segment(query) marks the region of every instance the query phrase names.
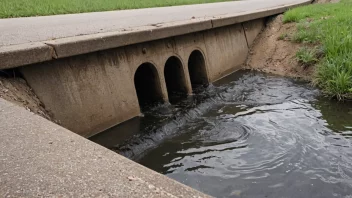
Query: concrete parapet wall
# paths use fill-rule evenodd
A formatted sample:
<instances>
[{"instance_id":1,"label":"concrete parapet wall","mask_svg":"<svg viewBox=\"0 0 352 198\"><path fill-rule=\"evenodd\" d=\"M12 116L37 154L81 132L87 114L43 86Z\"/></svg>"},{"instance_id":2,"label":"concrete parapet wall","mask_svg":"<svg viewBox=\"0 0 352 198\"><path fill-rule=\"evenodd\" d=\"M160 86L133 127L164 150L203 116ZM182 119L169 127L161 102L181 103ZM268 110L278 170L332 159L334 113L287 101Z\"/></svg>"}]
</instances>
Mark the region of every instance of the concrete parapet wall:
<instances>
[{"instance_id":1,"label":"concrete parapet wall","mask_svg":"<svg viewBox=\"0 0 352 198\"><path fill-rule=\"evenodd\" d=\"M139 116L140 110L134 79L136 71L142 63L149 63L154 66L157 72L156 80L160 90L160 96L166 103L168 100L168 92L164 76L165 63L171 57L176 57L182 64L182 73L185 78L184 86L188 95L192 92L191 80L188 69L188 63L191 53L196 50L203 55L208 82L212 82L228 74L241 68L248 54L247 40L249 35L252 40L261 30L264 18L245 24L249 32L244 31L242 24L237 24L180 36L132 45L113 49L90 53L22 67L20 69L28 83L44 104L46 108L62 126L79 134L86 137L93 135L134 117Z\"/></svg>"}]
</instances>

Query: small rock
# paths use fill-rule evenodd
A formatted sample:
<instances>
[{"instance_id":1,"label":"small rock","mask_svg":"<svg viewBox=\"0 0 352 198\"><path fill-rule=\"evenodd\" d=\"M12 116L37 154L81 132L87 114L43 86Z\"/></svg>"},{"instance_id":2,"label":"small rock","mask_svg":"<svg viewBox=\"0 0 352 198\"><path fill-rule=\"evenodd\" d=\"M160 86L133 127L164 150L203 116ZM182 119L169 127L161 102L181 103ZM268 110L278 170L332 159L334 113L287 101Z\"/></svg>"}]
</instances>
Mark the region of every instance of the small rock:
<instances>
[{"instance_id":1,"label":"small rock","mask_svg":"<svg viewBox=\"0 0 352 198\"><path fill-rule=\"evenodd\" d=\"M132 176L130 176L128 177L129 181L133 181L137 179L136 178Z\"/></svg>"}]
</instances>

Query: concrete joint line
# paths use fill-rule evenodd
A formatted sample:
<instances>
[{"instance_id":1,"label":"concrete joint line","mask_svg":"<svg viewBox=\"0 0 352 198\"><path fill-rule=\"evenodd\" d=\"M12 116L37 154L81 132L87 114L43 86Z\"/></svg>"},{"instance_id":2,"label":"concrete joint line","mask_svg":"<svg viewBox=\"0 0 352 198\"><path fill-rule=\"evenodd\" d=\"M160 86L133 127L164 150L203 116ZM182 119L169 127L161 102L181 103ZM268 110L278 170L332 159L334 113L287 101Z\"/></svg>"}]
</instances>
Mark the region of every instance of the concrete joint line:
<instances>
[{"instance_id":1,"label":"concrete joint line","mask_svg":"<svg viewBox=\"0 0 352 198\"><path fill-rule=\"evenodd\" d=\"M56 51L55 46L48 43L43 42L45 43L44 44L50 47L52 51L52 58L54 59L58 59L58 55Z\"/></svg>"},{"instance_id":2,"label":"concrete joint line","mask_svg":"<svg viewBox=\"0 0 352 198\"><path fill-rule=\"evenodd\" d=\"M52 60L53 52L53 48L41 42L34 42L32 43L28 43L16 45L8 46L1 46L0 49L0 69L8 69L26 65Z\"/></svg>"},{"instance_id":3,"label":"concrete joint line","mask_svg":"<svg viewBox=\"0 0 352 198\"><path fill-rule=\"evenodd\" d=\"M248 49L250 48L248 40L246 31L244 27L243 23L241 23L242 28L244 32L244 34L246 41Z\"/></svg>"}]
</instances>

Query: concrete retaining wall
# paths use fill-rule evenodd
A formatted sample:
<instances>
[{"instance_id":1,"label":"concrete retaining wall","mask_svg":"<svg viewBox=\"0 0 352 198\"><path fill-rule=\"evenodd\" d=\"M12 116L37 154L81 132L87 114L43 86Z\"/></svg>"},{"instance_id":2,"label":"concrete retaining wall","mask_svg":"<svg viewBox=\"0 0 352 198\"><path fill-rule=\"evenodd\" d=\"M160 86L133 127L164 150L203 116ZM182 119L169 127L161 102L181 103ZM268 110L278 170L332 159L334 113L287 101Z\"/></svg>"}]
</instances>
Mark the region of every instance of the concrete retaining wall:
<instances>
[{"instance_id":1,"label":"concrete retaining wall","mask_svg":"<svg viewBox=\"0 0 352 198\"><path fill-rule=\"evenodd\" d=\"M157 70L157 81L161 91L161 97L166 103L168 100L168 93L164 76L164 69L166 61L173 56L181 60L185 81L185 86L188 94L192 93L192 87L188 67L188 60L191 53L195 50L201 52L205 61L205 67L208 81L212 82L228 74L241 68L248 54L248 46L246 38L252 42L263 27L263 19L237 24L185 35L153 41L107 50L40 63L19 68L25 78L48 110L60 124L68 129L86 137L93 135L134 117L139 116L140 110L138 99L134 83L134 75L139 66L145 63L151 63Z\"/></svg>"}]
</instances>

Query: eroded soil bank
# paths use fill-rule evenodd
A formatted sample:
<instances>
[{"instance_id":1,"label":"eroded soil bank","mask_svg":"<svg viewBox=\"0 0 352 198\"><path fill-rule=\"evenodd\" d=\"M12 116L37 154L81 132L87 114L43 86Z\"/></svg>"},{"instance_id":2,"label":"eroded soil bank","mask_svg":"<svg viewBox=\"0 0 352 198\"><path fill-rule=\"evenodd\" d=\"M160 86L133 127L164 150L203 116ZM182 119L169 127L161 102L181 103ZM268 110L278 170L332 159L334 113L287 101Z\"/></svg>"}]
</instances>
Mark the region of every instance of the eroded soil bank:
<instances>
[{"instance_id":1,"label":"eroded soil bank","mask_svg":"<svg viewBox=\"0 0 352 198\"><path fill-rule=\"evenodd\" d=\"M267 23L267 27L263 31L257 38L253 46L250 51L250 55L247 61L247 68L269 73L278 74L278 75L292 77L298 77L303 78L309 80L313 72L312 67L306 69L299 64L295 57L296 53L300 47L300 44L291 42L287 38L291 37L295 30L295 24L291 23L287 24L283 24L282 20L284 15L280 15L272 19ZM281 40L280 37L284 37Z\"/></svg>"},{"instance_id":2,"label":"eroded soil bank","mask_svg":"<svg viewBox=\"0 0 352 198\"><path fill-rule=\"evenodd\" d=\"M43 117L49 120L52 120L50 115L49 114L45 109L43 105L40 101L36 95L28 85L25 80L19 77L0 77L0 97L15 104L25 108L29 111L30 111Z\"/></svg>"},{"instance_id":3,"label":"eroded soil bank","mask_svg":"<svg viewBox=\"0 0 352 198\"><path fill-rule=\"evenodd\" d=\"M283 15L278 15L278 16L271 18L267 23L266 27L256 39L250 51L250 54L246 63L246 69L251 69L268 73L284 76L303 79L303 80L311 81L314 74L314 66L309 67L305 67L297 61L295 56L298 50L305 45L293 42L291 40L296 30L296 23L283 23ZM313 3L335 3L339 0L318 0Z\"/></svg>"}]
</instances>

